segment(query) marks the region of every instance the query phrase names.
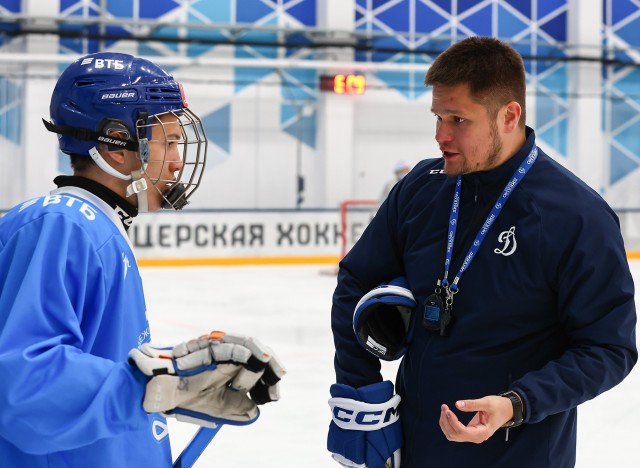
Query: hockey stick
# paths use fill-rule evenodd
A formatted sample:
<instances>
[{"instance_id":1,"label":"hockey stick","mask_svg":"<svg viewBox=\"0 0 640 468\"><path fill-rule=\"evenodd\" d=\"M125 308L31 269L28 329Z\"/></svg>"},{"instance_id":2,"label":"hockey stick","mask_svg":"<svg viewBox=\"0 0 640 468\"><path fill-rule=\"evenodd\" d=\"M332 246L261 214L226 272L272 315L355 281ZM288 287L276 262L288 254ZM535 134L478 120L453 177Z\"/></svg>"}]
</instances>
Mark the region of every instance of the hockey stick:
<instances>
[{"instance_id":1,"label":"hockey stick","mask_svg":"<svg viewBox=\"0 0 640 468\"><path fill-rule=\"evenodd\" d=\"M200 427L194 436L173 464L173 468L191 468L223 425L224 424L218 423L216 427Z\"/></svg>"}]
</instances>

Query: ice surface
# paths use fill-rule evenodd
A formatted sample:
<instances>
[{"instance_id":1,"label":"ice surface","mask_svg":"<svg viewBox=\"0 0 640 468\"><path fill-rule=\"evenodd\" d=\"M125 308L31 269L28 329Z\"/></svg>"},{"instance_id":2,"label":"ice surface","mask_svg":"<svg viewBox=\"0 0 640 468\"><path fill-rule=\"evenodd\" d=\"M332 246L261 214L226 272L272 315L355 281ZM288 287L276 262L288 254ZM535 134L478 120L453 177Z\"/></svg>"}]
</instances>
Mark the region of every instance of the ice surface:
<instances>
[{"instance_id":1,"label":"ice surface","mask_svg":"<svg viewBox=\"0 0 640 468\"><path fill-rule=\"evenodd\" d=\"M312 468L337 467L326 450L326 435L329 422L328 389L335 379L333 368L333 345L330 327L330 302L336 280L335 276L324 274L330 268L316 265L298 266L270 266L143 268L141 272L145 286L149 319L154 343L168 345L190 339L215 329L255 336L275 350L289 371L281 383L282 400L261 407L261 417L253 425L242 427L224 426L194 466L205 468L273 468ZM600 468L606 466L621 468L640 468L640 429L640 365L620 385L580 407L578 422L578 468ZM174 457L178 456L198 427L170 419L169 423ZM640 285L640 261L630 262L636 285ZM395 373L394 364L387 364L383 369L384 377L393 380Z\"/></svg>"}]
</instances>

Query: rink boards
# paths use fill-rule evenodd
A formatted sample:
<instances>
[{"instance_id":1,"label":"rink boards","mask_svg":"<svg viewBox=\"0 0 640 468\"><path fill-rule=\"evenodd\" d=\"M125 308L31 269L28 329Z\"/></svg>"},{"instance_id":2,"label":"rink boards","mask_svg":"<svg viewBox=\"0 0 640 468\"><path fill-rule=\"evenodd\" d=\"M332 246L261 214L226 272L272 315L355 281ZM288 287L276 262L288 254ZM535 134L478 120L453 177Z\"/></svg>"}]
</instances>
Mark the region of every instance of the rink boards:
<instances>
[{"instance_id":1,"label":"rink boards","mask_svg":"<svg viewBox=\"0 0 640 468\"><path fill-rule=\"evenodd\" d=\"M139 215L129 232L129 236L141 265L187 265L264 264L337 263L341 251L342 233L338 210L293 210L184 211L180 213L164 212ZM361 220L351 219L345 231L345 235L351 243L359 237L369 221L369 215L363 215Z\"/></svg>"},{"instance_id":2,"label":"rink boards","mask_svg":"<svg viewBox=\"0 0 640 468\"><path fill-rule=\"evenodd\" d=\"M181 265L297 264L314 263L335 264L339 260L342 242L351 245L359 238L373 215L369 210L363 210L350 216L344 230L345 240L342 239L343 231L338 210L322 209L281 209L277 210L214 210L148 213L139 215L128 232L140 265L166 266ZM628 253L629 258L640 258L640 251L631 249Z\"/></svg>"}]
</instances>

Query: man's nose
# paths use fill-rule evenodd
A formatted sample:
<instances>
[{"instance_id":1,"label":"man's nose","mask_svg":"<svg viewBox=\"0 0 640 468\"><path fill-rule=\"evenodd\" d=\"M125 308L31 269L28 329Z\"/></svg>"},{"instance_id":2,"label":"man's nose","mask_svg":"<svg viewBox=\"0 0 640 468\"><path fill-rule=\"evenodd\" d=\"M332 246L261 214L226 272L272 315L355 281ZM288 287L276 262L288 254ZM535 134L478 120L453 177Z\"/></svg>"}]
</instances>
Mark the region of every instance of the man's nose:
<instances>
[{"instance_id":1,"label":"man's nose","mask_svg":"<svg viewBox=\"0 0 640 468\"><path fill-rule=\"evenodd\" d=\"M445 122L440 122L437 126L436 131L435 138L438 143L443 144L441 143L449 142L453 140L453 133L450 125Z\"/></svg>"},{"instance_id":2,"label":"man's nose","mask_svg":"<svg viewBox=\"0 0 640 468\"><path fill-rule=\"evenodd\" d=\"M167 161L169 170L173 173L178 171L183 168L183 163L181 155L177 145L171 149L167 155Z\"/></svg>"}]
</instances>

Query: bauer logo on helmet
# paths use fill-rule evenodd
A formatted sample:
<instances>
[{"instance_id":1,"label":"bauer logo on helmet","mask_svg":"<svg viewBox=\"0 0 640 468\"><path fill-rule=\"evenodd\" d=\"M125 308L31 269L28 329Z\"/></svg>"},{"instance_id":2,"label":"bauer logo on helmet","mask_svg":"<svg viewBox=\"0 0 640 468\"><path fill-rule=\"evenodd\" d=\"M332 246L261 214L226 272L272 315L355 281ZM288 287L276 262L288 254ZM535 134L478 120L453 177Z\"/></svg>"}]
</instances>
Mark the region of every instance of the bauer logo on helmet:
<instances>
[{"instance_id":1,"label":"bauer logo on helmet","mask_svg":"<svg viewBox=\"0 0 640 468\"><path fill-rule=\"evenodd\" d=\"M126 91L119 91L115 92L107 91L103 92L100 96L101 101L109 100L124 101L137 101L137 93L133 90L128 90Z\"/></svg>"}]
</instances>

